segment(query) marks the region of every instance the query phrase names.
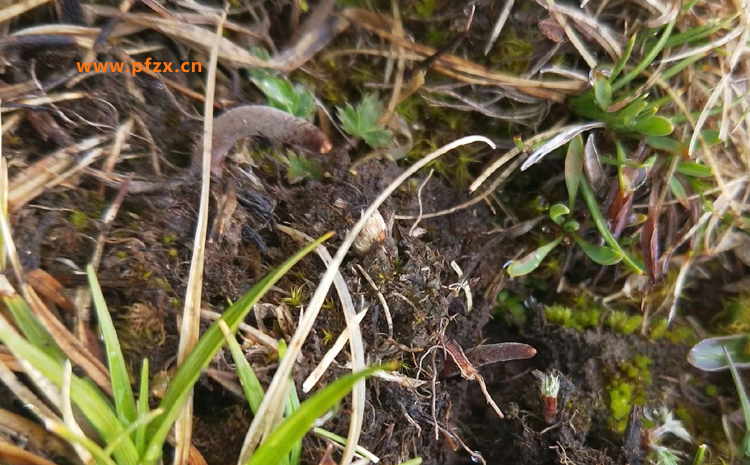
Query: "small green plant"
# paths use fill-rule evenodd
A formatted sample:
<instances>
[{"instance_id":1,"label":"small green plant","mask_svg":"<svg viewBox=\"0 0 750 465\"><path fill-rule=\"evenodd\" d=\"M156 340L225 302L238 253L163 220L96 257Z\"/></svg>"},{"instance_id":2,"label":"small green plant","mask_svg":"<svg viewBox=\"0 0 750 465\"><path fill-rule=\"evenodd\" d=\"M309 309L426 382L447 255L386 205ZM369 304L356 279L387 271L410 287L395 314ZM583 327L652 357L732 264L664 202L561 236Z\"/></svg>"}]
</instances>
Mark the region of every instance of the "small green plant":
<instances>
[{"instance_id":1,"label":"small green plant","mask_svg":"<svg viewBox=\"0 0 750 465\"><path fill-rule=\"evenodd\" d=\"M630 360L620 365L610 377L607 389L609 400L608 406L610 411L608 422L611 428L619 433L623 432L627 424L627 419L632 405L646 405L646 390L652 383L650 368L651 361L647 356L637 355Z\"/></svg>"},{"instance_id":2,"label":"small green plant","mask_svg":"<svg viewBox=\"0 0 750 465\"><path fill-rule=\"evenodd\" d=\"M305 86L298 84L294 84L285 77L274 71L269 69L256 69L248 70L252 81L265 96L268 100L268 105L291 114L299 118L309 120L312 116L315 110L315 105L313 93ZM267 61L270 57L267 51L255 47L252 51L258 56Z\"/></svg>"},{"instance_id":3,"label":"small green plant","mask_svg":"<svg viewBox=\"0 0 750 465\"><path fill-rule=\"evenodd\" d=\"M657 416L654 418L650 418L657 426L648 430L646 434L646 440L651 456L657 465L675 465L680 462L679 456L680 452L664 444L664 439L669 435L674 436L686 442L692 442L692 438L688 431L680 420L674 418L673 413L664 407L657 410Z\"/></svg>"},{"instance_id":4,"label":"small green plant","mask_svg":"<svg viewBox=\"0 0 750 465\"><path fill-rule=\"evenodd\" d=\"M607 240L607 236L604 231L611 236L594 198L594 205L599 215L592 215L597 226L604 236L608 246L600 246L585 241L578 233L581 226L577 221L569 217L579 189L585 198L593 196L587 181L583 175L583 138L579 135L571 140L566 158L565 177L569 198L568 206L561 204L552 205L548 212L550 220L559 227L560 233L554 240L538 248L522 258L511 263L506 272L512 276L520 276L530 273L538 267L549 253L559 245L565 237L569 237L578 244L582 251L595 263L606 266L616 264L623 260L627 264L633 264L631 259L620 247L616 240Z\"/></svg>"},{"instance_id":5,"label":"small green plant","mask_svg":"<svg viewBox=\"0 0 750 465\"><path fill-rule=\"evenodd\" d=\"M299 307L305 304L305 303L309 298L309 294L306 289L304 284L297 287L292 287L290 290L290 295L282 299L282 301L291 307Z\"/></svg>"},{"instance_id":6,"label":"small green plant","mask_svg":"<svg viewBox=\"0 0 750 465\"><path fill-rule=\"evenodd\" d=\"M643 318L641 314L630 315L626 312L622 311L614 311L607 316L606 325L612 330L626 335L631 334L640 327L643 320Z\"/></svg>"},{"instance_id":7,"label":"small green plant","mask_svg":"<svg viewBox=\"0 0 750 465\"><path fill-rule=\"evenodd\" d=\"M301 154L299 155L289 151L287 155L283 160L287 168L287 180L292 184L297 183L306 178L310 178L314 180L319 181L323 179L323 171L320 165L317 161L308 158Z\"/></svg>"},{"instance_id":8,"label":"small green plant","mask_svg":"<svg viewBox=\"0 0 750 465\"><path fill-rule=\"evenodd\" d=\"M391 131L380 127L379 121L383 113L382 105L374 94L369 94L364 96L359 105L355 108L348 104L345 108L339 108L338 113L344 129L350 136L362 138L371 148L382 148L390 145L393 137Z\"/></svg>"}]
</instances>

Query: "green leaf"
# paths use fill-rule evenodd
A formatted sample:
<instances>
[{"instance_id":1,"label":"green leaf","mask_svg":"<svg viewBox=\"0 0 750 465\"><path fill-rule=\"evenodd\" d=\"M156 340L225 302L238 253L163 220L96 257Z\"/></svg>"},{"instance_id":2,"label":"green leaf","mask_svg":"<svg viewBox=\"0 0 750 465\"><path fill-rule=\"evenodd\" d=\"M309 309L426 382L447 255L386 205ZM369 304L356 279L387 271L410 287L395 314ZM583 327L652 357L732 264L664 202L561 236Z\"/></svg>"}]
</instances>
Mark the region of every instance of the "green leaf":
<instances>
[{"instance_id":1,"label":"green leaf","mask_svg":"<svg viewBox=\"0 0 750 465\"><path fill-rule=\"evenodd\" d=\"M127 426L134 422L137 416L135 402L126 365L112 320L93 267L90 263L86 268L86 271L99 324L100 331L104 340L114 399L117 413L123 425Z\"/></svg>"},{"instance_id":2,"label":"green leaf","mask_svg":"<svg viewBox=\"0 0 750 465\"><path fill-rule=\"evenodd\" d=\"M54 359L61 364L65 361L66 357L53 338L46 330L25 300L11 288L7 290L14 293L10 296L4 296L3 301L11 313L15 322L29 341L34 341L35 346ZM8 286L11 285L5 281ZM1 280L6 278L0 277Z\"/></svg>"},{"instance_id":3,"label":"green leaf","mask_svg":"<svg viewBox=\"0 0 750 465\"><path fill-rule=\"evenodd\" d=\"M560 225L565 221L565 215L571 213L568 207L562 204L555 204L550 208L549 213L550 219L557 224Z\"/></svg>"},{"instance_id":4,"label":"green leaf","mask_svg":"<svg viewBox=\"0 0 750 465\"><path fill-rule=\"evenodd\" d=\"M635 45L637 34L632 35L626 48L622 56L616 65L611 74L609 78L609 82L611 83L617 78L624 67L626 65L629 58ZM610 90L611 93L611 87Z\"/></svg>"},{"instance_id":5,"label":"green leaf","mask_svg":"<svg viewBox=\"0 0 750 465\"><path fill-rule=\"evenodd\" d=\"M594 95L595 101L600 108L605 111L611 105L612 95L612 91L610 83L605 76L601 75L595 79L594 86Z\"/></svg>"},{"instance_id":6,"label":"green leaf","mask_svg":"<svg viewBox=\"0 0 750 465\"><path fill-rule=\"evenodd\" d=\"M688 176L701 178L704 177L709 177L713 175L711 168L699 163L695 162L686 162L678 162L676 168L676 172Z\"/></svg>"},{"instance_id":7,"label":"green leaf","mask_svg":"<svg viewBox=\"0 0 750 465\"><path fill-rule=\"evenodd\" d=\"M560 236L553 241L537 249L519 260L513 261L507 269L507 273L512 276L520 276L528 274L538 267L547 255L560 243L564 236Z\"/></svg>"},{"instance_id":8,"label":"green leaf","mask_svg":"<svg viewBox=\"0 0 750 465\"><path fill-rule=\"evenodd\" d=\"M624 256L623 254L609 247L596 245L583 240L577 233L569 232L569 233L578 244L586 255L593 261L598 264L605 266L613 265L620 262Z\"/></svg>"},{"instance_id":9,"label":"green leaf","mask_svg":"<svg viewBox=\"0 0 750 465\"><path fill-rule=\"evenodd\" d=\"M582 136L579 134L570 141L565 161L565 180L569 198L569 210L572 211L574 210L575 201L581 178L583 174L584 156L584 144Z\"/></svg>"},{"instance_id":10,"label":"green leaf","mask_svg":"<svg viewBox=\"0 0 750 465\"><path fill-rule=\"evenodd\" d=\"M343 377L330 384L324 389L303 403L298 411L284 421L265 439L252 456L246 465L267 465L280 463L289 453L296 442L302 439L318 418L324 414L348 394L356 382L365 377L370 376L378 371L391 368L380 366L375 366Z\"/></svg>"},{"instance_id":11,"label":"green leaf","mask_svg":"<svg viewBox=\"0 0 750 465\"><path fill-rule=\"evenodd\" d=\"M675 25L675 20L673 19L664 29L661 36L655 45L649 51L645 57L629 72L624 76L612 83L612 91L616 91L628 84L642 73L645 69L649 67L654 60L661 51L669 38Z\"/></svg>"},{"instance_id":12,"label":"green leaf","mask_svg":"<svg viewBox=\"0 0 750 465\"><path fill-rule=\"evenodd\" d=\"M72 375L71 380L70 398L73 402L101 436L105 443L110 443L120 438L125 429L116 414L113 407L99 389L89 380L84 380ZM0 314L0 339L17 359L24 360L37 370L45 377L58 387L62 386L64 368L63 364L48 355L28 341L21 337ZM126 436L114 451L114 456L118 465L139 465L138 453L131 439Z\"/></svg>"},{"instance_id":13,"label":"green leaf","mask_svg":"<svg viewBox=\"0 0 750 465\"><path fill-rule=\"evenodd\" d=\"M651 116L643 120L638 121L633 125L633 130L647 136L666 136L672 133L674 129L672 122L668 119L660 116Z\"/></svg>"},{"instance_id":14,"label":"green leaf","mask_svg":"<svg viewBox=\"0 0 750 465\"><path fill-rule=\"evenodd\" d=\"M287 156L285 161L287 166L287 180L292 184L298 183L305 178L309 177L317 181L323 180L323 171L320 165L317 161L307 158L303 155L297 155L290 151Z\"/></svg>"},{"instance_id":15,"label":"green leaf","mask_svg":"<svg viewBox=\"0 0 750 465\"><path fill-rule=\"evenodd\" d=\"M253 74L253 81L269 100L269 105L303 119L307 119L311 116L315 109L313 94L306 87L298 85L293 85L288 79L281 77L276 77L268 71L264 70L266 72Z\"/></svg>"},{"instance_id":16,"label":"green leaf","mask_svg":"<svg viewBox=\"0 0 750 465\"><path fill-rule=\"evenodd\" d=\"M195 384L203 371L210 363L223 344L224 338L217 321L203 335L177 372L159 406L164 409L164 414L157 418L149 430L151 439L147 447L143 462L147 465L154 464L160 456L163 444L172 425L181 411L191 389ZM281 266L270 273L228 309L224 312L220 320L225 322L232 332L236 332L239 325L252 308L276 282L280 279L300 260L320 244L331 237L334 233L328 233L310 244L284 262Z\"/></svg>"},{"instance_id":17,"label":"green leaf","mask_svg":"<svg viewBox=\"0 0 750 465\"><path fill-rule=\"evenodd\" d=\"M562 229L567 232L571 232L580 230L580 225L577 221L573 220L569 220L562 225Z\"/></svg>"},{"instance_id":18,"label":"green leaf","mask_svg":"<svg viewBox=\"0 0 750 465\"><path fill-rule=\"evenodd\" d=\"M623 263L639 274L645 274L645 266L639 261L624 251L609 229L607 223L602 214L599 208L596 197L588 183L584 177L580 186L582 195L591 213L591 217L608 246L623 255Z\"/></svg>"},{"instance_id":19,"label":"green leaf","mask_svg":"<svg viewBox=\"0 0 750 465\"><path fill-rule=\"evenodd\" d=\"M373 148L381 148L389 146L392 142L392 133L388 130L379 128L379 120L383 113L382 106L374 94L367 94L362 100L356 109L347 104L346 108L338 108L339 115L344 129L350 136L362 138L367 144Z\"/></svg>"},{"instance_id":20,"label":"green leaf","mask_svg":"<svg viewBox=\"0 0 750 465\"><path fill-rule=\"evenodd\" d=\"M672 176L669 181L669 186L671 191L677 200L683 205L686 201L688 196L685 191L684 187L677 177Z\"/></svg>"},{"instance_id":21,"label":"green leaf","mask_svg":"<svg viewBox=\"0 0 750 465\"><path fill-rule=\"evenodd\" d=\"M738 367L743 368L750 367L750 357L747 353L746 348L750 342L750 335L744 334L728 336L709 338L702 340L691 349L687 357L687 361L693 366L703 371L712 372L722 371L729 368L723 347L726 347Z\"/></svg>"},{"instance_id":22,"label":"green leaf","mask_svg":"<svg viewBox=\"0 0 750 465\"><path fill-rule=\"evenodd\" d=\"M688 151L686 146L678 141L670 137L658 136L649 136L645 138L645 143L652 148L675 155L680 156L687 155Z\"/></svg>"},{"instance_id":23,"label":"green leaf","mask_svg":"<svg viewBox=\"0 0 750 465\"><path fill-rule=\"evenodd\" d=\"M256 414L261 403L265 395L265 392L246 357L234 334L229 327L223 320L218 320L218 324L224 336L235 364L237 373L244 393L253 414Z\"/></svg>"}]
</instances>

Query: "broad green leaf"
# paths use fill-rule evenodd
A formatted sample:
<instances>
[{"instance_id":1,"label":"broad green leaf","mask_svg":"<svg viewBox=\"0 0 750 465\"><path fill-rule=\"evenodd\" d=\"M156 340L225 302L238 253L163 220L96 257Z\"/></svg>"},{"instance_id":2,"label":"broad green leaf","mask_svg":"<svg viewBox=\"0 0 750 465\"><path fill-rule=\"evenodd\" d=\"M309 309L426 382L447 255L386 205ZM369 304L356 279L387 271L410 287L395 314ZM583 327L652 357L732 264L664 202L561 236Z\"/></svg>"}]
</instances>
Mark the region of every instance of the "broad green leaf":
<instances>
[{"instance_id":1,"label":"broad green leaf","mask_svg":"<svg viewBox=\"0 0 750 465\"><path fill-rule=\"evenodd\" d=\"M375 95L369 94L364 97L356 109L350 105L347 104L346 108L339 108L339 114L344 130L353 137L360 137L369 145L373 148L382 148L390 145L393 137L389 130L383 129L379 126L379 120L383 113L382 106Z\"/></svg>"},{"instance_id":2,"label":"broad green leaf","mask_svg":"<svg viewBox=\"0 0 750 465\"><path fill-rule=\"evenodd\" d=\"M507 273L512 276L520 276L528 274L538 267L547 255L560 243L564 236L560 236L553 241L539 248L522 258L518 260L513 261L507 269Z\"/></svg>"},{"instance_id":3,"label":"broad green leaf","mask_svg":"<svg viewBox=\"0 0 750 465\"><path fill-rule=\"evenodd\" d=\"M124 426L128 426L135 421L137 416L135 402L126 365L112 320L94 270L93 266L89 264L86 268L89 284L99 324L100 331L104 340L108 365L117 414Z\"/></svg>"},{"instance_id":4,"label":"broad green leaf","mask_svg":"<svg viewBox=\"0 0 750 465\"><path fill-rule=\"evenodd\" d=\"M356 382L365 377L370 376L378 371L391 368L380 366L374 366L363 370L357 373L347 375L331 383L324 389L303 403L298 411L284 421L265 439L252 456L246 465L267 465L280 463L289 453L296 442L302 439L318 418L323 415L349 393Z\"/></svg>"},{"instance_id":5,"label":"broad green leaf","mask_svg":"<svg viewBox=\"0 0 750 465\"><path fill-rule=\"evenodd\" d=\"M722 141L719 136L720 132L717 130L711 129L701 130L701 135L706 143L707 146L710 147L720 144Z\"/></svg>"},{"instance_id":6,"label":"broad green leaf","mask_svg":"<svg viewBox=\"0 0 750 465\"><path fill-rule=\"evenodd\" d=\"M580 181L583 174L584 152L584 145L582 136L579 134L570 141L565 161L565 178L569 199L569 210L573 211Z\"/></svg>"},{"instance_id":7,"label":"broad green leaf","mask_svg":"<svg viewBox=\"0 0 750 465\"><path fill-rule=\"evenodd\" d=\"M147 447L143 462L147 465L154 464L160 456L163 444L172 425L181 411L191 389L195 384L200 376L224 343L224 337L216 321L204 334L177 372L159 406L164 409L164 414L157 419L149 430L151 439ZM331 237L334 233L328 233L310 244L284 262L281 266L271 272L242 297L223 313L221 318L234 333L237 329L239 324L254 306L277 281L283 277L296 263L320 244Z\"/></svg>"},{"instance_id":8,"label":"broad green leaf","mask_svg":"<svg viewBox=\"0 0 750 465\"><path fill-rule=\"evenodd\" d=\"M620 262L624 256L623 254L609 247L595 245L584 240L577 234L573 232L570 232L571 237L576 241L586 255L593 261L598 264L606 266L613 265Z\"/></svg>"},{"instance_id":9,"label":"broad green leaf","mask_svg":"<svg viewBox=\"0 0 750 465\"><path fill-rule=\"evenodd\" d=\"M674 129L672 122L668 119L660 116L652 116L637 122L633 125L633 130L647 136L666 136L672 133Z\"/></svg>"},{"instance_id":10,"label":"broad green leaf","mask_svg":"<svg viewBox=\"0 0 750 465\"><path fill-rule=\"evenodd\" d=\"M266 70L261 73L253 73L253 81L268 99L269 106L276 108L303 119L307 119L311 116L315 109L313 94L305 87L299 85L295 86L287 79L283 77L277 77Z\"/></svg>"},{"instance_id":11,"label":"broad green leaf","mask_svg":"<svg viewBox=\"0 0 750 465\"><path fill-rule=\"evenodd\" d=\"M549 213L550 219L557 224L560 225L565 221L565 215L571 213L568 207L562 204L555 204L550 208Z\"/></svg>"},{"instance_id":12,"label":"broad green leaf","mask_svg":"<svg viewBox=\"0 0 750 465\"><path fill-rule=\"evenodd\" d=\"M72 401L101 436L105 443L109 443L120 438L125 428L118 418L113 407L103 394L91 381L72 376L70 394ZM14 356L27 362L58 387L62 386L64 368L62 363L51 357L20 336L0 314L0 339ZM135 465L139 464L137 449L129 437L125 437L114 451L115 460L120 465Z\"/></svg>"},{"instance_id":13,"label":"broad green leaf","mask_svg":"<svg viewBox=\"0 0 750 465\"><path fill-rule=\"evenodd\" d=\"M675 155L680 156L687 155L688 151L686 146L675 139L670 137L658 136L649 136L645 138L645 143L652 148Z\"/></svg>"},{"instance_id":14,"label":"broad green leaf","mask_svg":"<svg viewBox=\"0 0 750 465\"><path fill-rule=\"evenodd\" d=\"M676 172L682 174L693 177L697 177L700 178L705 177L709 177L713 175L711 168L699 163L695 162L686 162L678 162L676 168Z\"/></svg>"},{"instance_id":15,"label":"broad green leaf","mask_svg":"<svg viewBox=\"0 0 750 465\"><path fill-rule=\"evenodd\" d=\"M723 371L729 368L723 347L726 347L735 362L736 366L742 368L750 367L750 355L748 355L746 349L750 344L750 335L744 334L728 336L709 338L702 340L691 349L687 357L687 361L693 366L701 370L709 372Z\"/></svg>"},{"instance_id":16,"label":"broad green leaf","mask_svg":"<svg viewBox=\"0 0 750 465\"><path fill-rule=\"evenodd\" d=\"M645 266L639 261L624 251L609 229L607 224L599 208L596 197L588 183L584 177L580 186L582 195L589 209L592 218L597 227L608 246L623 255L622 261L630 268L634 271L640 274L645 274Z\"/></svg>"}]
</instances>

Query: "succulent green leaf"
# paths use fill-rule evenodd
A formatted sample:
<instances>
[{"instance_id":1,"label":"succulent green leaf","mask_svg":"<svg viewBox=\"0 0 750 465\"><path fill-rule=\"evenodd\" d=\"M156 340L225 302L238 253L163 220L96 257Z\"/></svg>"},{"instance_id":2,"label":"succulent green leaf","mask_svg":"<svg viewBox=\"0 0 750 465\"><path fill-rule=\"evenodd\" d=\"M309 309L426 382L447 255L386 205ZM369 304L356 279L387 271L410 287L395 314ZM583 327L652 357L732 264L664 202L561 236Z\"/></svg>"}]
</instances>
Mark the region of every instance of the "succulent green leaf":
<instances>
[{"instance_id":1,"label":"succulent green leaf","mask_svg":"<svg viewBox=\"0 0 750 465\"><path fill-rule=\"evenodd\" d=\"M528 274L538 267L544 259L562 240L563 236L560 236L553 241L537 249L520 259L512 262L507 269L508 274L512 276L520 276Z\"/></svg>"},{"instance_id":2,"label":"succulent green leaf","mask_svg":"<svg viewBox=\"0 0 750 465\"><path fill-rule=\"evenodd\" d=\"M549 213L550 219L557 224L560 225L565 221L565 215L571 213L568 207L562 204L555 204L550 208Z\"/></svg>"},{"instance_id":3,"label":"succulent green leaf","mask_svg":"<svg viewBox=\"0 0 750 465\"><path fill-rule=\"evenodd\" d=\"M691 349L687 357L687 361L693 366L703 371L712 372L722 371L729 368L726 356L723 348L726 347L737 367L744 368L750 367L750 357L747 353L746 348L750 341L750 335L745 334L709 338L702 340Z\"/></svg>"}]
</instances>

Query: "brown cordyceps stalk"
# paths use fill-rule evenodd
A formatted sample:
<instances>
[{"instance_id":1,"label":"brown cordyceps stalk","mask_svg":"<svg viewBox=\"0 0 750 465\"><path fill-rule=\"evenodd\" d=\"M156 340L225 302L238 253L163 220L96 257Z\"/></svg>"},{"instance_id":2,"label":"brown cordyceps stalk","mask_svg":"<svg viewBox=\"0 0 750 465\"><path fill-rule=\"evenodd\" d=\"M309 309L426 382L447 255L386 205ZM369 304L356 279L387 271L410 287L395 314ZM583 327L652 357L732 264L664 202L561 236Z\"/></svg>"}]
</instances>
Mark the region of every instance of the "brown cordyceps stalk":
<instances>
[{"instance_id":1,"label":"brown cordyceps stalk","mask_svg":"<svg viewBox=\"0 0 750 465\"><path fill-rule=\"evenodd\" d=\"M557 413L557 399L560 386L560 381L559 376L552 373L548 374L535 370L532 372L540 381L540 385L542 405L542 417L547 424L552 424L555 420Z\"/></svg>"}]
</instances>

